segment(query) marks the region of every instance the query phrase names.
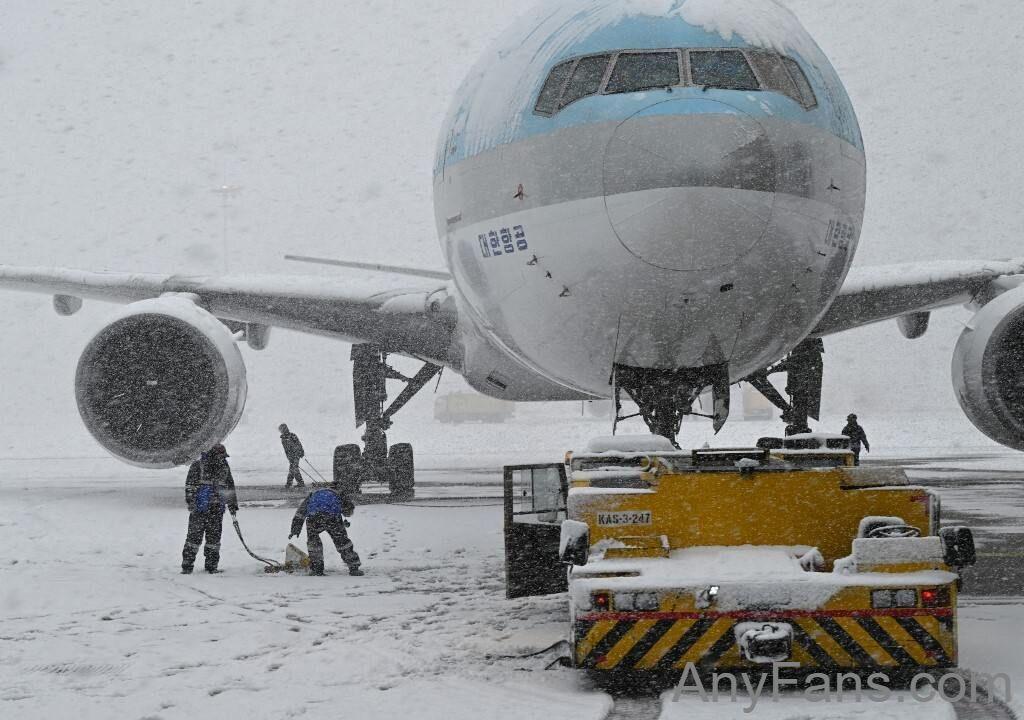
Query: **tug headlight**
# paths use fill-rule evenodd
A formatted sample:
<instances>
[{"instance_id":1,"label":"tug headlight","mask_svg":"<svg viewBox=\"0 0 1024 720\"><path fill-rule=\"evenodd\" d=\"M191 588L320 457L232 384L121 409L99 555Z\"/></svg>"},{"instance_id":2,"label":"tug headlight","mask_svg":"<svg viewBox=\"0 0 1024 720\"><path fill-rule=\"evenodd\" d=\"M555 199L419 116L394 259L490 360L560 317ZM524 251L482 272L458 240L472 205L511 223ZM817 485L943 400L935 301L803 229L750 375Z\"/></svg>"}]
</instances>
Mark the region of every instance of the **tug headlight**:
<instances>
[{"instance_id":1,"label":"tug headlight","mask_svg":"<svg viewBox=\"0 0 1024 720\"><path fill-rule=\"evenodd\" d=\"M916 608L918 604L918 596L915 589L881 589L872 592L872 607L876 609L909 608Z\"/></svg>"},{"instance_id":2,"label":"tug headlight","mask_svg":"<svg viewBox=\"0 0 1024 720\"><path fill-rule=\"evenodd\" d=\"M917 591L913 589L902 589L896 591L895 598L896 607L903 608L913 608L917 607Z\"/></svg>"},{"instance_id":3,"label":"tug headlight","mask_svg":"<svg viewBox=\"0 0 1024 720\"><path fill-rule=\"evenodd\" d=\"M636 593L634 601L635 609L639 611L650 612L657 611L660 607L660 601L657 593Z\"/></svg>"}]
</instances>

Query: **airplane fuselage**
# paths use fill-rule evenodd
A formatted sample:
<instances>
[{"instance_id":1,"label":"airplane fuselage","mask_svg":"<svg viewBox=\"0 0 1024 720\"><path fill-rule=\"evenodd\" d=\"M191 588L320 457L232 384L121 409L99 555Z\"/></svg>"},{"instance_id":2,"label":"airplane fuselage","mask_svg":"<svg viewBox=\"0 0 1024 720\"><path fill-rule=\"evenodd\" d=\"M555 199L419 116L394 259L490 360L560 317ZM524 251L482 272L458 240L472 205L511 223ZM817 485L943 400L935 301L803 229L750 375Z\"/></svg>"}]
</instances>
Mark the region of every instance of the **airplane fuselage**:
<instances>
[{"instance_id":1,"label":"airplane fuselage","mask_svg":"<svg viewBox=\"0 0 1024 720\"><path fill-rule=\"evenodd\" d=\"M435 171L435 210L443 249L452 271L463 332L461 370L477 390L517 400L608 396L614 366L671 370L727 365L730 378L736 381L784 356L809 335L838 292L853 260L862 224L865 195L865 153L854 109L833 67L793 16L770 0L764 0L767 30L730 19L729 3L667 3L663 14L631 10L633 2L570 2L524 19L474 68L455 101L441 137Z\"/></svg>"}]
</instances>

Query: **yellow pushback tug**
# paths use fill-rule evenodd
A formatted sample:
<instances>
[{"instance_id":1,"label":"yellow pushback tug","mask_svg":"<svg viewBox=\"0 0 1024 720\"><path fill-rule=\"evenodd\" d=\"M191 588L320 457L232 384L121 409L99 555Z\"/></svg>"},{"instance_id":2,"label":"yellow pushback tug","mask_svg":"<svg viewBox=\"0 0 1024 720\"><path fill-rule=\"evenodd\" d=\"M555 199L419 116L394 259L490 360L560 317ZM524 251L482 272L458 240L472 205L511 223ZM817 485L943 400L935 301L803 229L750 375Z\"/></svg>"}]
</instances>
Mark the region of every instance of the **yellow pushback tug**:
<instances>
[{"instance_id":1,"label":"yellow pushback tug","mask_svg":"<svg viewBox=\"0 0 1024 720\"><path fill-rule=\"evenodd\" d=\"M509 597L569 591L573 664L578 668L619 673L678 673L691 664L702 672L746 672L780 662L799 663L801 672L881 672L895 677L957 665L956 607L960 568L974 563L974 539L966 527L940 527L940 500L932 491L912 485L898 468L854 468L846 437L808 435L759 441L757 448L672 451L655 438L615 439L566 456L565 464L506 467L505 472L506 567Z\"/></svg>"}]
</instances>

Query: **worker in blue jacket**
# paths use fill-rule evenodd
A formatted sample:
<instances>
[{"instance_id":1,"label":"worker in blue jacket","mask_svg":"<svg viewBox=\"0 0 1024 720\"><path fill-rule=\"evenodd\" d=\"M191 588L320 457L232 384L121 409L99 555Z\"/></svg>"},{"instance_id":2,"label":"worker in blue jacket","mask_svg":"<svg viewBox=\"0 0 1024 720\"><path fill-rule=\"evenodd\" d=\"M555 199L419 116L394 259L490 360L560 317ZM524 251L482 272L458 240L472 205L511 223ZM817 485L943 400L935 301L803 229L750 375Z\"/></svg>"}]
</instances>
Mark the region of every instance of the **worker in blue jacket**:
<instances>
[{"instance_id":1,"label":"worker in blue jacket","mask_svg":"<svg viewBox=\"0 0 1024 720\"><path fill-rule=\"evenodd\" d=\"M343 494L335 487L316 490L308 495L298 508L293 518L289 538L298 537L305 522L307 529L307 544L310 562L310 575L324 576L324 553L320 535L324 530L328 533L341 557L348 567L350 575L359 576L365 574L360 569L361 562L346 531L348 524L344 518L353 514L355 505Z\"/></svg>"},{"instance_id":2,"label":"worker in blue jacket","mask_svg":"<svg viewBox=\"0 0 1024 720\"><path fill-rule=\"evenodd\" d=\"M204 541L205 568L208 573L218 573L223 519L225 508L236 514L238 508L235 485L227 460L229 456L223 444L217 444L191 465L186 479L185 498L189 513L187 536L182 554L181 574L191 574L200 547Z\"/></svg>"}]
</instances>

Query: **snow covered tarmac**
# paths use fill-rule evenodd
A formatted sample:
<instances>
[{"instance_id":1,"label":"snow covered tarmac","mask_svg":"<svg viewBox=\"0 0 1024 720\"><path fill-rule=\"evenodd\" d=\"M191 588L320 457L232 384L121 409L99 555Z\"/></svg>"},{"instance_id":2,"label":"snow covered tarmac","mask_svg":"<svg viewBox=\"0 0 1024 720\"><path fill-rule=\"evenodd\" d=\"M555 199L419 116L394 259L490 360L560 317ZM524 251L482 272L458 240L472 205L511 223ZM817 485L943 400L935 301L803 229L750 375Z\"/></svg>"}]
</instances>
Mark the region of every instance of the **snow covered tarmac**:
<instances>
[{"instance_id":1,"label":"snow covered tarmac","mask_svg":"<svg viewBox=\"0 0 1024 720\"><path fill-rule=\"evenodd\" d=\"M491 499L417 506L363 505L354 516L351 534L368 575L349 578L334 551L328 551L328 577L267 575L243 551L226 520L222 575L177 575L186 517L181 491L173 473L154 481L138 481L135 471L109 460L85 464L74 480L59 465L37 461L0 461L0 539L6 552L0 566L0 718L209 718L220 717L487 718L604 718L614 701L573 670L542 671L544 660L499 658L542 648L562 637L567 621L564 597L505 601L500 510ZM753 715L742 714L743 704L705 705L699 698L684 697L681 703L665 702L662 717L846 718L851 717L952 718L950 707L904 703L819 706L792 699L776 704L766 700ZM1024 616L1021 605L975 600L963 611L962 638L965 665L989 672L1011 672L1024 688L1024 669L1010 641ZM245 483L259 473L238 473L243 505L238 518L255 553L280 558L297 496ZM424 494L447 497L461 472L426 473ZM492 488L470 488L460 494L494 495Z\"/></svg>"}]
</instances>

